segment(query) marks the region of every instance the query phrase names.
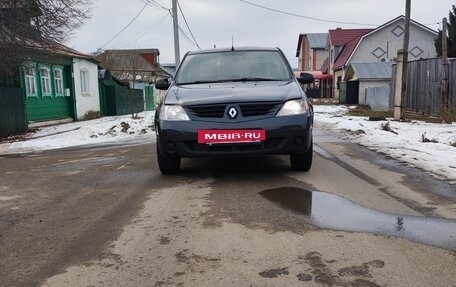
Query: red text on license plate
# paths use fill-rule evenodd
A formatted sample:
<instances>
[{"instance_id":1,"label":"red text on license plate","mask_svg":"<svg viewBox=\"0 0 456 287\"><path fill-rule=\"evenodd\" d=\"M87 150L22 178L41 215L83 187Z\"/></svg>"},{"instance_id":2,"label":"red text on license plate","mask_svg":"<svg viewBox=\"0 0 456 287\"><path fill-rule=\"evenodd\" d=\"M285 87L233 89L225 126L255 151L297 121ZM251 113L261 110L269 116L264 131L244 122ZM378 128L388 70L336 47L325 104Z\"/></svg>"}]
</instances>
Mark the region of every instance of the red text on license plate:
<instances>
[{"instance_id":1,"label":"red text on license plate","mask_svg":"<svg viewBox=\"0 0 456 287\"><path fill-rule=\"evenodd\" d=\"M263 141L267 138L266 137L265 130L198 130L198 143L204 143L208 144L213 143L243 143Z\"/></svg>"}]
</instances>

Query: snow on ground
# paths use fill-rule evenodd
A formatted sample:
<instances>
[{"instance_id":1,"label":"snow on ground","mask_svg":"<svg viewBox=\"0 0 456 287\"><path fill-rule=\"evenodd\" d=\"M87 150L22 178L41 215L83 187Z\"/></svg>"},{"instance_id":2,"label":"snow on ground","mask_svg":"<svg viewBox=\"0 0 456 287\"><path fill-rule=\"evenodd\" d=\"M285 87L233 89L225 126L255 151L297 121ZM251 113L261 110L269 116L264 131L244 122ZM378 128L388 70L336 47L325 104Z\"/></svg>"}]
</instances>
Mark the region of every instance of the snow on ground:
<instances>
[{"instance_id":1,"label":"snow on ground","mask_svg":"<svg viewBox=\"0 0 456 287\"><path fill-rule=\"evenodd\" d=\"M441 178L445 178L456 183L456 124L431 124L418 121L407 122L385 121L370 121L364 117L347 116L348 108L344 106L330 105L315 105L315 127L321 128L335 132L346 139L365 146L371 149L388 155L399 160L428 171ZM153 122L154 112L139 113L140 119L133 119L129 116L104 117L96 120L84 121L42 128L15 141L11 140L0 143L0 154L31 152L81 145L110 143L146 137L148 141L154 141L155 135L151 128ZM423 142L423 137L428 140L432 142Z\"/></svg>"},{"instance_id":2,"label":"snow on ground","mask_svg":"<svg viewBox=\"0 0 456 287\"><path fill-rule=\"evenodd\" d=\"M139 119L132 119L131 115L108 117L93 120L70 123L54 126L39 128L37 131L28 133L25 136L14 141L7 141L4 143L0 143L0 154L32 152L76 146L84 145L119 142L144 136L155 138L155 133L151 128L153 124L153 120L155 111L139 113Z\"/></svg>"},{"instance_id":3,"label":"snow on ground","mask_svg":"<svg viewBox=\"0 0 456 287\"><path fill-rule=\"evenodd\" d=\"M448 179L452 182L456 183L456 124L432 124L419 121L403 122L399 122L388 119L385 121L370 121L365 117L356 117L347 115L349 107L341 106L333 106L315 105L315 126L329 130L335 131L340 135L349 140L355 142L409 164L426 170L440 178L444 178Z\"/></svg>"}]
</instances>

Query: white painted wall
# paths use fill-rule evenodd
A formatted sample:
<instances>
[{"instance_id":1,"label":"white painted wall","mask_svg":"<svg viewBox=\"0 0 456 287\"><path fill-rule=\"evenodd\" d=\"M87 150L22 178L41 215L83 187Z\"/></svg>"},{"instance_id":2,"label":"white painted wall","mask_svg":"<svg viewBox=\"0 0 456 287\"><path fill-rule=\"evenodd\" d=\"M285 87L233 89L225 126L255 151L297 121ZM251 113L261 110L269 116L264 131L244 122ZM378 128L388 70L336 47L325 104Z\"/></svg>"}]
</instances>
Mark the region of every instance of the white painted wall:
<instances>
[{"instance_id":1,"label":"white painted wall","mask_svg":"<svg viewBox=\"0 0 456 287\"><path fill-rule=\"evenodd\" d=\"M73 59L73 75L75 91L76 107L76 117L80 120L84 119L85 114L89 111L100 112L99 88L98 83L98 69L97 64L86 60L78 59ZM89 86L88 92L84 93L81 92L81 70L87 70L89 74L88 88Z\"/></svg>"},{"instance_id":2,"label":"white painted wall","mask_svg":"<svg viewBox=\"0 0 456 287\"><path fill-rule=\"evenodd\" d=\"M349 62L347 66L351 63L362 62L378 62L384 59L387 61L393 61L397 56L397 51L403 48L403 39L404 35L397 36L391 31L401 31L396 27L399 26L405 30L405 22L402 18L367 36L362 39ZM423 52L416 57L409 53L409 62L421 58L433 58L437 56L434 44L434 39L436 35L412 23L410 24L410 34L409 51L413 50L415 47L419 47ZM385 54L378 58L371 53L378 48L377 55ZM414 52L418 52L419 50L415 48ZM380 49L381 49L387 53L382 52Z\"/></svg>"},{"instance_id":3,"label":"white painted wall","mask_svg":"<svg viewBox=\"0 0 456 287\"><path fill-rule=\"evenodd\" d=\"M360 105L365 105L367 104L366 99L366 90L367 88L382 87L389 86L389 80L383 80L385 81L378 80L380 81L360 81L359 88L358 100Z\"/></svg>"}]
</instances>

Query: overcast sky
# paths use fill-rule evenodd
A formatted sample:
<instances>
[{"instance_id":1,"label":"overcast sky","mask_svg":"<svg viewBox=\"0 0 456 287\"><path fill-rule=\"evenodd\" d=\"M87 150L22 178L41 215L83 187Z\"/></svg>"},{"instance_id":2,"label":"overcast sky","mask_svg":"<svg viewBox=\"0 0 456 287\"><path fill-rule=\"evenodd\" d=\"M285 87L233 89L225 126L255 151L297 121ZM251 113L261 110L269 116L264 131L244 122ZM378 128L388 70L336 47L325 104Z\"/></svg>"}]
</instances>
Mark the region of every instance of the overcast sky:
<instances>
[{"instance_id":1,"label":"overcast sky","mask_svg":"<svg viewBox=\"0 0 456 287\"><path fill-rule=\"evenodd\" d=\"M196 40L201 48L230 47L233 36L235 46L275 46L283 50L293 67L297 67L296 50L299 33L326 33L329 29L340 28L374 28L391 20L400 15L405 15L405 0L272 0L247 0L251 3L307 17L325 20L321 21L283 14L257 7L239 0L179 0L180 5ZM174 52L172 19L167 9L171 8L171 0L156 0L164 9L153 4L147 5L142 12L133 23L108 44L105 44L124 28L140 11L145 5L146 1L153 2L153 0L94 0L93 17L83 27L76 31L67 44L82 52L90 53L99 49L156 48L160 50L160 63L174 63ZM437 31L443 17L447 17L452 5L456 4L455 0L412 0L411 18ZM190 42L183 33L180 33L180 52L183 57L186 51L199 49ZM179 12L179 25L188 37L191 37L181 14ZM336 23L329 21L359 23L354 25L350 24Z\"/></svg>"}]
</instances>

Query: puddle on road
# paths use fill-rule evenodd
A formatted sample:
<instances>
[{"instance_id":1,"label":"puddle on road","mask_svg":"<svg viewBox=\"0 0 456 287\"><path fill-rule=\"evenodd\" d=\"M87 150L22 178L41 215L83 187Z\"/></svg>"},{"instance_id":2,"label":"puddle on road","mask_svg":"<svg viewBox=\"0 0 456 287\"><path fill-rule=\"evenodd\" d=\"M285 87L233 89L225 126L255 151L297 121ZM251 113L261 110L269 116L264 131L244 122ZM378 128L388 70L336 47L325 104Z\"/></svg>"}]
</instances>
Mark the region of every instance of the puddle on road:
<instances>
[{"instance_id":1,"label":"puddle on road","mask_svg":"<svg viewBox=\"0 0 456 287\"><path fill-rule=\"evenodd\" d=\"M259 193L264 198L277 204L281 207L304 216L306 221L313 225L324 228L346 231L372 233L398 237L416 242L452 250L456 250L456 220L452 220L417 216L410 216L387 213L376 210L363 207L341 197L327 193L321 192L312 192L298 188L292 187L284 187L280 188L266 190Z\"/></svg>"}]
</instances>

